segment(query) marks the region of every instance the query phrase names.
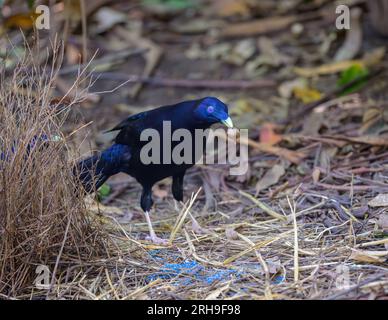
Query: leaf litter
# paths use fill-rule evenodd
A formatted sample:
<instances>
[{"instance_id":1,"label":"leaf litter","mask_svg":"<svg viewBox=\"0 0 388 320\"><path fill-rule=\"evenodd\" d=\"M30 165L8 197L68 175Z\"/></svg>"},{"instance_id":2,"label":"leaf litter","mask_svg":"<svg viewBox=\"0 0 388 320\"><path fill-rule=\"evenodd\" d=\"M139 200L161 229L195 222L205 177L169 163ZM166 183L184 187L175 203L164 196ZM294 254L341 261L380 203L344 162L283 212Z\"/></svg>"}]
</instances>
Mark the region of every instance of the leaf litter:
<instances>
[{"instance_id":1,"label":"leaf litter","mask_svg":"<svg viewBox=\"0 0 388 320\"><path fill-rule=\"evenodd\" d=\"M133 181L122 177L113 180L99 192L102 203L88 198L86 204L90 215L97 218L110 238L109 255L93 261L81 261L67 254L50 295L54 298L81 299L317 299L336 298L359 299L385 297L388 291L387 244L388 142L387 137L386 55L382 38L362 34L359 29L347 32L344 39L325 13L331 10L333 1L317 2L287 1L287 5L276 1L260 2L217 0L218 9L204 10L207 2L146 0L134 8L120 3L97 5L87 4L87 18L90 25L89 46L102 49L96 59L109 57L100 64L105 66L94 74L98 76L96 91L111 91L113 84L133 76L132 86L119 87L88 109L83 102L73 111L83 113L83 124L73 114L65 127L69 134L89 121L94 121L87 138L94 149L106 147L111 139L98 139L98 132L117 120L150 107L204 95L217 95L228 103L233 120L242 128L249 128L249 140L240 142L249 146L249 175L242 178L227 176L228 166L199 166L190 170L185 183L185 197L198 194L183 206L174 202L168 190L171 182L165 180L154 190L156 211L152 213L158 235L174 235L172 244L168 248L156 246L144 240L148 228L137 202L141 189ZM73 24L69 31L69 61L75 61L83 45L76 33L82 17L78 8L71 8ZM349 291L335 285L342 269L346 268L351 282L358 285ZM352 5L353 19L362 28L368 17L366 11L358 16L356 9L364 11L364 7ZM199 234L187 220L190 214L210 232ZM263 79L273 84L261 89L242 86ZM31 295L27 287L18 297L43 297L45 292L36 289ZM61 76L69 82L78 70L67 64L68 71ZM210 87L206 84L232 80L234 87ZM73 135L77 145L85 139L86 131ZM117 59L117 49L137 51ZM26 23L16 19L8 28ZM123 14L131 18L126 23ZM361 83L353 84L360 77Z\"/></svg>"}]
</instances>

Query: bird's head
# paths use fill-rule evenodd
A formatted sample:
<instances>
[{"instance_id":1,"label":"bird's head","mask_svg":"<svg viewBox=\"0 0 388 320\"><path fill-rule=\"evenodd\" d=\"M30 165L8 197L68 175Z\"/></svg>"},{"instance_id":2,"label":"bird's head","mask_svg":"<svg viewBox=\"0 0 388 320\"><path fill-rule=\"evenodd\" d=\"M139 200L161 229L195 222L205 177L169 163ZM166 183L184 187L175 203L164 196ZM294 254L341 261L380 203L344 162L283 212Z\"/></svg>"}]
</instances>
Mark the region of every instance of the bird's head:
<instances>
[{"instance_id":1,"label":"bird's head","mask_svg":"<svg viewBox=\"0 0 388 320\"><path fill-rule=\"evenodd\" d=\"M202 123L205 123L210 125L216 123L222 123L228 127L233 129L233 123L228 113L228 106L218 99L214 97L206 97L201 100L194 110L194 115L196 119Z\"/></svg>"}]
</instances>

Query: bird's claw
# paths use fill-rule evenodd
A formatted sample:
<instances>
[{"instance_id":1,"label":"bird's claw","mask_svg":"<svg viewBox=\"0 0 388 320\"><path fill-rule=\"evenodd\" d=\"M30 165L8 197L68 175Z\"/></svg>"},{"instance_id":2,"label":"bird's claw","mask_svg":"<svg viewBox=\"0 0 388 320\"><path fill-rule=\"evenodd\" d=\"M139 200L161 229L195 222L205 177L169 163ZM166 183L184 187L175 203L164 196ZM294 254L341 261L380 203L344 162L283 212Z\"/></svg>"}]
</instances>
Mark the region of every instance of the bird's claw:
<instances>
[{"instance_id":1,"label":"bird's claw","mask_svg":"<svg viewBox=\"0 0 388 320\"><path fill-rule=\"evenodd\" d=\"M155 235L151 235L146 237L146 240L153 242L154 244L161 245L168 245L169 241L166 239L161 238Z\"/></svg>"}]
</instances>

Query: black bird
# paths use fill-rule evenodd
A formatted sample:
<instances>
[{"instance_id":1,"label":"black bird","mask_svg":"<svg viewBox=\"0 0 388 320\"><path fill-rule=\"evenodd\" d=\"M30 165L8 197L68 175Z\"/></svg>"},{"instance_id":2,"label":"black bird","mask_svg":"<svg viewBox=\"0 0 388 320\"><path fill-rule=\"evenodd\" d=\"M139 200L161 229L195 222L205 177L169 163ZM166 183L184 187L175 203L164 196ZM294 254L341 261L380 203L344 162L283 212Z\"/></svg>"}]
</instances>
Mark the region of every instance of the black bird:
<instances>
[{"instance_id":1,"label":"black bird","mask_svg":"<svg viewBox=\"0 0 388 320\"><path fill-rule=\"evenodd\" d=\"M140 203L146 217L150 234L149 238L155 243L163 243L167 241L156 236L149 216L149 212L153 204L152 195L152 188L155 183L167 177L172 177L172 191L174 198L178 201L183 201L183 180L186 170L195 164L198 159L192 151L193 159L190 163L156 163L145 164L142 160L141 149L149 142L140 140L141 133L147 129L154 129L160 136L160 145L159 152L165 151L163 125L166 121L170 123L172 133L179 129L187 129L194 138L196 129L208 129L213 124L220 122L232 128L233 124L228 114L228 106L218 99L213 97L206 97L201 99L181 102L176 104L161 107L130 116L109 131L119 131L112 146L99 154L81 161L76 166L77 173L86 191L91 192L98 189L109 177L120 172L128 174L136 179L143 187ZM171 148L166 150L170 152L180 141L170 141ZM194 152L194 140L192 138L191 147Z\"/></svg>"}]
</instances>

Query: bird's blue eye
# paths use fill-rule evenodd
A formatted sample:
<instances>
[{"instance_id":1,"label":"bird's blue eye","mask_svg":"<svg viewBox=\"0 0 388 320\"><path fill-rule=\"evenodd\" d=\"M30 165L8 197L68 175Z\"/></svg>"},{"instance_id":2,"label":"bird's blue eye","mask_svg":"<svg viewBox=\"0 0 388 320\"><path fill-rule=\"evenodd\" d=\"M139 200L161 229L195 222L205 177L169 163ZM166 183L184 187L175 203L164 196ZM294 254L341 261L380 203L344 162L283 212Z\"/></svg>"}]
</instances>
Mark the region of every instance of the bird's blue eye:
<instances>
[{"instance_id":1,"label":"bird's blue eye","mask_svg":"<svg viewBox=\"0 0 388 320\"><path fill-rule=\"evenodd\" d=\"M209 113L213 113L214 111L214 107L213 106L209 106L207 109L208 114Z\"/></svg>"}]
</instances>

